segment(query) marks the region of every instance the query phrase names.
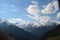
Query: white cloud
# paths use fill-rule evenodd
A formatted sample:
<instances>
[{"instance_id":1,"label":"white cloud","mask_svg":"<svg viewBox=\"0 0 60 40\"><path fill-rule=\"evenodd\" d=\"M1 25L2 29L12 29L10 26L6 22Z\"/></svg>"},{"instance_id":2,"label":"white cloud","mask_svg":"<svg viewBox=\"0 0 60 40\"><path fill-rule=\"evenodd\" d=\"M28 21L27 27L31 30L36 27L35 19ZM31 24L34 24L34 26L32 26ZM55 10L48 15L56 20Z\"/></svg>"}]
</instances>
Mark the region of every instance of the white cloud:
<instances>
[{"instance_id":1,"label":"white cloud","mask_svg":"<svg viewBox=\"0 0 60 40\"><path fill-rule=\"evenodd\" d=\"M48 16L41 16L41 14L38 4L32 4L34 5L29 5L27 9L28 14L29 13L28 17L33 19L38 23L42 25L45 25L49 20L50 22L50 17Z\"/></svg>"},{"instance_id":2,"label":"white cloud","mask_svg":"<svg viewBox=\"0 0 60 40\"><path fill-rule=\"evenodd\" d=\"M9 6L13 9L11 11L19 12L18 11L20 10L16 7L18 6L12 5Z\"/></svg>"},{"instance_id":3,"label":"white cloud","mask_svg":"<svg viewBox=\"0 0 60 40\"><path fill-rule=\"evenodd\" d=\"M40 4L36 1L32 1L33 4Z\"/></svg>"},{"instance_id":4,"label":"white cloud","mask_svg":"<svg viewBox=\"0 0 60 40\"><path fill-rule=\"evenodd\" d=\"M36 20L36 22L42 25L44 25L49 21L50 21L51 18L48 16L42 16L36 15L38 16L33 16L29 15L28 17L32 18L32 19Z\"/></svg>"},{"instance_id":5,"label":"white cloud","mask_svg":"<svg viewBox=\"0 0 60 40\"><path fill-rule=\"evenodd\" d=\"M20 28L30 27L29 26L29 25L33 27L39 27L41 25L35 22L27 22L19 18L11 18L13 19L8 19L8 22L17 26Z\"/></svg>"},{"instance_id":6,"label":"white cloud","mask_svg":"<svg viewBox=\"0 0 60 40\"><path fill-rule=\"evenodd\" d=\"M60 12L57 13L57 17L59 20L60 16Z\"/></svg>"},{"instance_id":7,"label":"white cloud","mask_svg":"<svg viewBox=\"0 0 60 40\"><path fill-rule=\"evenodd\" d=\"M27 7L27 12L33 15L36 15L40 13L40 11L38 7L38 5L29 5L28 9Z\"/></svg>"},{"instance_id":8,"label":"white cloud","mask_svg":"<svg viewBox=\"0 0 60 40\"><path fill-rule=\"evenodd\" d=\"M53 21L58 24L56 25L59 25L60 23L60 21Z\"/></svg>"},{"instance_id":9,"label":"white cloud","mask_svg":"<svg viewBox=\"0 0 60 40\"><path fill-rule=\"evenodd\" d=\"M7 4L3 4L2 7L5 8L11 12L19 12L19 9L17 8L18 7L13 4L9 5Z\"/></svg>"},{"instance_id":10,"label":"white cloud","mask_svg":"<svg viewBox=\"0 0 60 40\"><path fill-rule=\"evenodd\" d=\"M18 10L17 6L13 5L9 5L11 9L12 12L19 12L19 8Z\"/></svg>"},{"instance_id":11,"label":"white cloud","mask_svg":"<svg viewBox=\"0 0 60 40\"><path fill-rule=\"evenodd\" d=\"M49 22L51 18L48 16L42 16L40 19L40 24L42 25L46 25L44 24L48 23L48 20Z\"/></svg>"},{"instance_id":12,"label":"white cloud","mask_svg":"<svg viewBox=\"0 0 60 40\"><path fill-rule=\"evenodd\" d=\"M47 4L49 5L44 6L45 8L40 11L44 14L51 14L57 12L59 9L58 5L58 1L54 1L54 2Z\"/></svg>"},{"instance_id":13,"label":"white cloud","mask_svg":"<svg viewBox=\"0 0 60 40\"><path fill-rule=\"evenodd\" d=\"M43 5L44 8L42 10L40 10L39 5L38 5L39 3L37 1L32 1L33 4L32 5L29 5L29 7L27 8L27 12L31 14L40 14L41 12L42 14L51 14L57 12L59 10L59 7L58 7L58 1L54 1L55 2L49 3L48 5ZM36 2L36 4L34 4ZM37 4L38 3L38 4Z\"/></svg>"},{"instance_id":14,"label":"white cloud","mask_svg":"<svg viewBox=\"0 0 60 40\"><path fill-rule=\"evenodd\" d=\"M19 26L20 25L24 25L25 23L26 22L19 18L11 18L13 19L8 19L8 22Z\"/></svg>"},{"instance_id":15,"label":"white cloud","mask_svg":"<svg viewBox=\"0 0 60 40\"><path fill-rule=\"evenodd\" d=\"M1 20L0 18L0 23L2 23L6 21L2 19Z\"/></svg>"}]
</instances>

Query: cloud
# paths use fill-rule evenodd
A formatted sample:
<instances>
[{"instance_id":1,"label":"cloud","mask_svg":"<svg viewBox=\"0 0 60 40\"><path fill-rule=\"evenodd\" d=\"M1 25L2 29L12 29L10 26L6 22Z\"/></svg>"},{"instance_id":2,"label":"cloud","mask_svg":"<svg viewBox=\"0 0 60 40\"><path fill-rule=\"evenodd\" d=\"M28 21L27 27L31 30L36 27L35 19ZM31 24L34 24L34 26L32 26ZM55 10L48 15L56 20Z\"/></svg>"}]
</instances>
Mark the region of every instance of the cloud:
<instances>
[{"instance_id":1,"label":"cloud","mask_svg":"<svg viewBox=\"0 0 60 40\"><path fill-rule=\"evenodd\" d=\"M20 25L24 25L25 23L26 22L19 18L11 18L13 19L8 19L8 22L19 26Z\"/></svg>"},{"instance_id":2,"label":"cloud","mask_svg":"<svg viewBox=\"0 0 60 40\"><path fill-rule=\"evenodd\" d=\"M19 8L18 10L17 6L13 5L10 5L11 11L14 12L12 11L17 12L19 12Z\"/></svg>"},{"instance_id":3,"label":"cloud","mask_svg":"<svg viewBox=\"0 0 60 40\"><path fill-rule=\"evenodd\" d=\"M31 14L52 14L58 11L59 9L58 5L58 1L55 1L48 4L47 5L43 5L44 8L40 10L39 6L40 7L38 4L40 4L36 1L32 1L32 5L29 5L28 9L27 7L27 12ZM36 3L35 4L35 2L36 2Z\"/></svg>"},{"instance_id":4,"label":"cloud","mask_svg":"<svg viewBox=\"0 0 60 40\"><path fill-rule=\"evenodd\" d=\"M6 21L2 19L1 20L0 18L0 23L2 23Z\"/></svg>"},{"instance_id":5,"label":"cloud","mask_svg":"<svg viewBox=\"0 0 60 40\"><path fill-rule=\"evenodd\" d=\"M19 12L19 10L16 5L12 4L3 4L2 7L7 9L8 10L10 11L8 12Z\"/></svg>"},{"instance_id":6,"label":"cloud","mask_svg":"<svg viewBox=\"0 0 60 40\"><path fill-rule=\"evenodd\" d=\"M59 20L60 16L60 12L57 13L57 17Z\"/></svg>"},{"instance_id":7,"label":"cloud","mask_svg":"<svg viewBox=\"0 0 60 40\"><path fill-rule=\"evenodd\" d=\"M49 5L44 6L45 8L41 10L42 14L51 14L57 12L59 9L58 5L58 1L54 1L54 2L47 4Z\"/></svg>"},{"instance_id":8,"label":"cloud","mask_svg":"<svg viewBox=\"0 0 60 40\"><path fill-rule=\"evenodd\" d=\"M51 18L48 16L42 16L40 19L40 24L43 25L44 25L49 22Z\"/></svg>"},{"instance_id":9,"label":"cloud","mask_svg":"<svg viewBox=\"0 0 60 40\"><path fill-rule=\"evenodd\" d=\"M59 25L60 23L60 21L53 21L58 24L56 25Z\"/></svg>"},{"instance_id":10,"label":"cloud","mask_svg":"<svg viewBox=\"0 0 60 40\"><path fill-rule=\"evenodd\" d=\"M20 18L11 18L13 19L8 19L8 22L11 24L18 26L20 28L30 27L29 26L29 25L33 27L39 27L41 25L35 22L34 23L32 22L27 22Z\"/></svg>"},{"instance_id":11,"label":"cloud","mask_svg":"<svg viewBox=\"0 0 60 40\"><path fill-rule=\"evenodd\" d=\"M40 13L40 11L38 7L38 5L28 5L30 6L26 9L28 13L30 13L32 15L36 15Z\"/></svg>"},{"instance_id":12,"label":"cloud","mask_svg":"<svg viewBox=\"0 0 60 40\"><path fill-rule=\"evenodd\" d=\"M36 1L32 1L32 4L40 4Z\"/></svg>"},{"instance_id":13,"label":"cloud","mask_svg":"<svg viewBox=\"0 0 60 40\"><path fill-rule=\"evenodd\" d=\"M48 16L41 16L41 12L39 8L39 5L37 4L32 4L34 5L29 5L27 9L26 9L29 14L28 17L35 20L36 22L42 25L45 25L49 20L50 22L50 17Z\"/></svg>"},{"instance_id":14,"label":"cloud","mask_svg":"<svg viewBox=\"0 0 60 40\"><path fill-rule=\"evenodd\" d=\"M18 6L12 5L9 6L13 9L11 10L17 12L20 10L16 7Z\"/></svg>"}]
</instances>

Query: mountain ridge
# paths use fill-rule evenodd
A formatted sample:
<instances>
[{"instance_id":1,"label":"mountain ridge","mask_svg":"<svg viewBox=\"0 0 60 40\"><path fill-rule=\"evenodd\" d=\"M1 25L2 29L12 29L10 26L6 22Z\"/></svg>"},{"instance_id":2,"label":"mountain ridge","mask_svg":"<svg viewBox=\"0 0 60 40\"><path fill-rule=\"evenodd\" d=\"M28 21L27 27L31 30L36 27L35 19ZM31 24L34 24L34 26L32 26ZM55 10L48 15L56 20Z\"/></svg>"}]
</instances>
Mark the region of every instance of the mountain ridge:
<instances>
[{"instance_id":1,"label":"mountain ridge","mask_svg":"<svg viewBox=\"0 0 60 40\"><path fill-rule=\"evenodd\" d=\"M22 39L20 40L25 40L26 39L29 40L27 39L33 40L37 40L41 37L46 33L51 30L56 28L57 27L57 23L56 22L50 23L48 26L48 24L44 26L34 27L36 26L32 27L32 25L28 25L28 26L23 28L19 28L19 27L13 24L9 23L7 22L9 21L3 21L5 22L1 22L0 25L0 29L2 29L10 35L16 38L16 40L18 39L18 40ZM58 25L59 25L59 24L58 23ZM23 38L24 38L24 39L23 39Z\"/></svg>"}]
</instances>

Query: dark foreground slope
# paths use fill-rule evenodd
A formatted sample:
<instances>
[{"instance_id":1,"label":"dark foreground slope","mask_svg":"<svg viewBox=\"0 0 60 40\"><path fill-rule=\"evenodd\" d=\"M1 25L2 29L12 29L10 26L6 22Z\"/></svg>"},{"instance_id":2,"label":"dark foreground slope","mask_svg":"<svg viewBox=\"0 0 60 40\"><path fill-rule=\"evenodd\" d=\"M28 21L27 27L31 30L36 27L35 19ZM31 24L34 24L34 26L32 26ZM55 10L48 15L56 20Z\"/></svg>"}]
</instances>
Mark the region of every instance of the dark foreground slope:
<instances>
[{"instance_id":1,"label":"dark foreground slope","mask_svg":"<svg viewBox=\"0 0 60 40\"><path fill-rule=\"evenodd\" d=\"M25 30L21 28L16 27L18 26L11 25L9 26L8 27L6 31L9 35L13 37L17 40L37 40L37 37L33 34L29 32L28 32Z\"/></svg>"},{"instance_id":2,"label":"dark foreground slope","mask_svg":"<svg viewBox=\"0 0 60 40\"><path fill-rule=\"evenodd\" d=\"M60 26L59 24L56 28L49 31L42 36L39 40L60 40Z\"/></svg>"},{"instance_id":3,"label":"dark foreground slope","mask_svg":"<svg viewBox=\"0 0 60 40\"><path fill-rule=\"evenodd\" d=\"M9 36L7 33L1 30L0 31L0 40L14 40L14 38Z\"/></svg>"},{"instance_id":4,"label":"dark foreground slope","mask_svg":"<svg viewBox=\"0 0 60 40\"><path fill-rule=\"evenodd\" d=\"M15 25L9 25L9 26L2 24L2 27L0 24L0 30L3 30L5 35L5 31L10 37L14 37L15 40L37 40L38 39L37 36L36 36L33 34L21 28L19 28ZM3 34L3 36L4 36L4 35Z\"/></svg>"}]
</instances>

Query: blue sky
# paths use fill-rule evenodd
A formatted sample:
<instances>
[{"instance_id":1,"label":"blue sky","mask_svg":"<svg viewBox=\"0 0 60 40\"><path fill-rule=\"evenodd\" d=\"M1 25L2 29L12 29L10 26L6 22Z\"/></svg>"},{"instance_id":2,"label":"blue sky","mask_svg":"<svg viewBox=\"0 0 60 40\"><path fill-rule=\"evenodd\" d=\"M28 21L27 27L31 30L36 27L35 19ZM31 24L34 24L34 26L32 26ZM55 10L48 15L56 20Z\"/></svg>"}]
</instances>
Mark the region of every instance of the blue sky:
<instances>
[{"instance_id":1,"label":"blue sky","mask_svg":"<svg viewBox=\"0 0 60 40\"><path fill-rule=\"evenodd\" d=\"M24 18L24 15L28 14L27 13L25 9L30 3L29 4L30 1L23 0L25 1L21 0L0 0L0 6L1 4L0 9L0 18L6 19L7 18L22 18L25 19L27 17ZM13 10L16 9L16 11ZM15 7L10 7L13 6ZM12 11L12 12L11 13L11 11Z\"/></svg>"},{"instance_id":2,"label":"blue sky","mask_svg":"<svg viewBox=\"0 0 60 40\"><path fill-rule=\"evenodd\" d=\"M36 15L34 14L35 13L31 14L31 10L30 13L28 12L30 9L29 8L29 6L33 5L33 6L37 5L39 7L37 8L36 6L37 10L39 9L41 11L42 10L43 11L49 4L50 2L51 4L51 0L44 0L46 1L42 0L0 0L0 18L5 19L16 18L20 18L26 21L36 21L41 20L38 18L39 19L37 20L36 20L37 18L34 16L38 16L36 13ZM56 12L55 10L53 14L53 12L49 13L45 13L39 12L42 13L38 15L41 15L39 17L41 16L41 18L42 20L45 16L49 16L50 17L50 21L51 20L55 21L53 20L58 21L56 20L60 21L60 17L59 15L59 19L57 19L57 14L59 13L60 15L59 11L60 10L56 10ZM33 15L33 17L31 18L27 17L30 15L30 16ZM39 4L34 4L34 2L37 2ZM33 18L35 17L36 18L35 19L31 19ZM44 21L47 20L46 18ZM53 0L55 1L57 0ZM44 5L44 9L43 7ZM28 10L26 10L27 8ZM32 1L33 1L33 2L32 3ZM54 4L54 6L55 6L55 5ZM35 10L34 9L34 11L35 11ZM48 17L48 19L49 19L49 18Z\"/></svg>"}]
</instances>

